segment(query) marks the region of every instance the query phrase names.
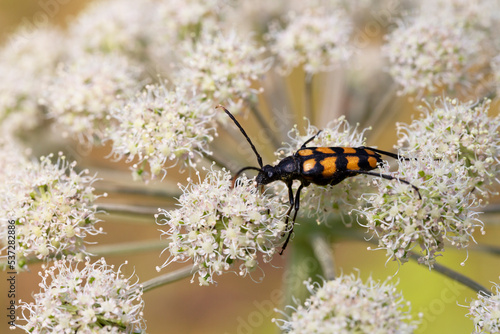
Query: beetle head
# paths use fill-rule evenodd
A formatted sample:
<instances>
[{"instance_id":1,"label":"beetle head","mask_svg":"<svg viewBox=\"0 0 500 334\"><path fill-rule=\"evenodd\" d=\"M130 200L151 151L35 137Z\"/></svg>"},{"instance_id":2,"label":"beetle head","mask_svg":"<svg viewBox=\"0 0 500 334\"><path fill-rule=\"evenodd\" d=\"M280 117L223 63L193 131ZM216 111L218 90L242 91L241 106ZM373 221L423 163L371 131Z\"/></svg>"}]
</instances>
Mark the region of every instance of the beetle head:
<instances>
[{"instance_id":1,"label":"beetle head","mask_svg":"<svg viewBox=\"0 0 500 334\"><path fill-rule=\"evenodd\" d=\"M275 181L279 179L279 174L276 169L276 168L270 165L265 165L259 172L259 173L256 178L256 182L260 185L264 185Z\"/></svg>"}]
</instances>

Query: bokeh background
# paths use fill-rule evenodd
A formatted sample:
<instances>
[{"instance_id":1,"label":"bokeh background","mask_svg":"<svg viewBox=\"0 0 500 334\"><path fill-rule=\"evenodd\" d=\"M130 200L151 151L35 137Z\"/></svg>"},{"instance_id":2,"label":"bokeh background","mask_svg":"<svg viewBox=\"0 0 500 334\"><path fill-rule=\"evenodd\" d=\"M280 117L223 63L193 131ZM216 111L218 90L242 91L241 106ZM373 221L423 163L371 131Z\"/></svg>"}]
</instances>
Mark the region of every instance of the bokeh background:
<instances>
[{"instance_id":1,"label":"bokeh background","mask_svg":"<svg viewBox=\"0 0 500 334\"><path fill-rule=\"evenodd\" d=\"M291 248L283 257L276 256L272 263L262 266L264 274L257 271L253 277L240 278L235 275L222 275L215 286L201 287L187 279L159 288L145 295L145 316L149 334L164 333L277 333L277 328L270 320L277 315L273 309L283 307L281 297L287 274L287 260L296 245L292 242ZM400 267L392 262L386 263L385 251L367 251L370 244L366 242L344 240L336 242L333 249L337 268L347 274L359 268L362 279L371 276L381 280L397 272L396 279L406 299L411 301L413 314L423 313L423 321L418 333L470 333L473 329L472 321L465 317L467 309L458 305L466 305L475 296L474 292L427 268L411 262ZM16 0L0 0L0 39L3 43L20 23L47 19L58 24L63 25L87 5L87 0L46 1ZM500 257L470 248L469 253L448 248L439 262L470 277L490 289L492 280L498 282ZM159 240L159 233L153 217L148 218L114 214L101 216L103 226L107 234L95 237L94 241L101 243L116 243L145 240ZM107 261L118 266L128 260L125 272L130 273L135 272L143 282L158 275L154 268L164 262L165 256L161 256L158 249L149 252L133 253L117 256L106 256ZM80 167L88 167L99 172L99 177L125 180L129 182L130 175L127 166L104 159L110 151L110 147L100 147L88 152L79 152L83 158ZM408 122L417 112L401 99L398 105L401 111L384 120L383 128L375 129L369 136L369 145L391 148L396 142L395 122ZM38 291L40 265L31 265L29 271L17 275L16 299L31 301L31 294ZM479 244L498 245L500 238L499 215L493 213L482 216L487 226L485 236L475 236ZM105 200L127 204L142 205L153 208L173 205L161 198L136 196L130 194ZM6 273L0 273L0 307L1 311L0 333L8 333L7 321L4 315L7 304L7 294ZM300 109L304 102L299 92L300 88L294 86L293 74L289 79L287 87L295 99L289 107ZM160 190L176 185L171 181L147 186ZM468 256L464 267L459 265ZM255 128L250 126L250 137ZM253 164L253 157L249 157L248 161ZM47 133L45 137L50 138L53 134ZM322 94L321 88L314 94ZM172 265L172 270L181 266ZM268 160L273 158L266 152ZM169 179L174 172L169 171ZM300 226L295 232L300 234Z\"/></svg>"}]
</instances>

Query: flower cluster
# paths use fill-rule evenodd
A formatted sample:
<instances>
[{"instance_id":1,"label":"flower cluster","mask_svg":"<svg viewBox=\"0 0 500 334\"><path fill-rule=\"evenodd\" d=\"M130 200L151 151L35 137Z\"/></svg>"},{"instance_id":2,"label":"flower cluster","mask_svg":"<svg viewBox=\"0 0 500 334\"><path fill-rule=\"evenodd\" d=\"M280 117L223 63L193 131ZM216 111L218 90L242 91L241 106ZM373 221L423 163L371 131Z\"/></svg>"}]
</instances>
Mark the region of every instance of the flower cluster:
<instances>
[{"instance_id":1,"label":"flower cluster","mask_svg":"<svg viewBox=\"0 0 500 334\"><path fill-rule=\"evenodd\" d=\"M189 38L198 33L201 29L215 31L217 26L216 22L220 20L216 19L220 14L222 3L220 0L170 0L161 2L157 8L164 23L173 36L168 36L172 41L177 39L181 40L185 38Z\"/></svg>"},{"instance_id":2,"label":"flower cluster","mask_svg":"<svg viewBox=\"0 0 500 334\"><path fill-rule=\"evenodd\" d=\"M96 208L93 203L97 197L92 186L96 178L88 175L88 169L78 173L74 170L75 163L68 163L64 156L60 155L55 165L50 161L51 155L47 157L42 157L39 162L27 162L22 165L16 165L17 172L12 172L9 179L2 185L2 194L8 194L2 201L2 216L16 221L17 253L19 267L24 268L28 257L35 257L39 259L45 259L53 256L85 253L84 239L88 234L92 235L101 233L101 229L96 229L95 225L98 221L95 216ZM0 234L3 243L7 236L7 227L2 223Z\"/></svg>"},{"instance_id":3,"label":"flower cluster","mask_svg":"<svg viewBox=\"0 0 500 334\"><path fill-rule=\"evenodd\" d=\"M473 320L475 328L474 333L491 333L491 334L500 332L500 286L495 283L492 295L490 296L478 292L477 299L470 303L468 316Z\"/></svg>"},{"instance_id":4,"label":"flower cluster","mask_svg":"<svg viewBox=\"0 0 500 334\"><path fill-rule=\"evenodd\" d=\"M214 124L215 110L211 104L189 96L187 92L181 88L169 90L163 85L152 85L145 88L135 99L131 99L123 106L112 111L111 116L118 121L116 126L111 127L107 137L113 141L113 156L117 159L127 156L127 161L137 160L133 166L135 176L139 178L144 176L144 164L148 162L152 177L156 176L161 172L165 172L165 164L175 165L179 160L183 165L195 166L196 154L200 155L210 153L207 146L216 134Z\"/></svg>"},{"instance_id":5,"label":"flower cluster","mask_svg":"<svg viewBox=\"0 0 500 334\"><path fill-rule=\"evenodd\" d=\"M63 39L63 32L51 26L46 26L29 32L24 29L19 29L8 43L0 49L0 72L2 76L0 83L0 122L2 126L2 133L17 133L32 129L43 121L44 116L38 101L44 91L44 83L53 75L58 61L62 60L64 56Z\"/></svg>"},{"instance_id":6,"label":"flower cluster","mask_svg":"<svg viewBox=\"0 0 500 334\"><path fill-rule=\"evenodd\" d=\"M79 14L77 18L69 25L68 37L72 42L73 46L71 52L76 59L82 54L97 53L122 53L137 59L143 57L148 47L160 27L156 25L156 6L155 1L149 0L105 0L93 2Z\"/></svg>"},{"instance_id":7,"label":"flower cluster","mask_svg":"<svg viewBox=\"0 0 500 334\"><path fill-rule=\"evenodd\" d=\"M263 59L264 48L257 46L250 36L244 37L240 36L234 31L225 35L219 32L203 31L197 41L187 40L181 43L182 49L180 57L181 61L178 72L174 74L174 82L184 87L194 88L206 99L226 104L236 115L243 107L244 103L251 102L260 91L252 87L253 82L263 75L268 69L270 64L269 59Z\"/></svg>"},{"instance_id":8,"label":"flower cluster","mask_svg":"<svg viewBox=\"0 0 500 334\"><path fill-rule=\"evenodd\" d=\"M10 134L8 133L0 138L0 187L5 185L9 182L22 175L22 170L28 163L29 150L23 147L23 145ZM0 196L11 196L3 191ZM0 203L4 204L7 202L3 200ZM5 208L1 206L2 210Z\"/></svg>"},{"instance_id":9,"label":"flower cluster","mask_svg":"<svg viewBox=\"0 0 500 334\"><path fill-rule=\"evenodd\" d=\"M142 298L142 287L124 276L121 270L121 265L116 272L113 265L108 265L103 258L93 263L87 258L83 268L79 269L78 261L72 261L65 259L54 262L52 266L47 268L44 264L44 273L39 273L42 279L40 292L34 295L34 302L20 304L26 325L18 326L28 333L72 333L76 332L87 333L141 333L145 328L145 323L142 317L144 305Z\"/></svg>"},{"instance_id":10,"label":"flower cluster","mask_svg":"<svg viewBox=\"0 0 500 334\"><path fill-rule=\"evenodd\" d=\"M62 64L58 67L57 72L46 89L43 99L43 104L47 107L49 114L64 130L64 134L69 133L77 137L82 142L88 142L92 143L94 139L102 140L103 135L108 122L109 111L123 104L124 98L134 95L138 85L141 69L124 56L117 54L86 54L69 63Z\"/></svg>"},{"instance_id":11,"label":"flower cluster","mask_svg":"<svg viewBox=\"0 0 500 334\"><path fill-rule=\"evenodd\" d=\"M357 176L353 178L349 178L334 186L311 186L303 189L301 193L301 212L308 212L309 216L314 216L320 222L325 222L331 213L339 213L339 211L344 211L347 206L355 205L360 197L366 190L367 182L365 176ZM328 123L308 146L313 147L355 147L364 146L366 139L364 135L366 129L359 132L356 127L350 126L343 116ZM318 129L313 126L308 126L306 133L301 136L296 126L288 133L289 141L284 148L279 149L276 155L281 159L287 156L293 155L306 141L318 133ZM276 183L275 185L284 201L288 201L288 190L280 183Z\"/></svg>"},{"instance_id":12,"label":"flower cluster","mask_svg":"<svg viewBox=\"0 0 500 334\"><path fill-rule=\"evenodd\" d=\"M422 118L407 126L399 125L401 138L398 145L405 146L402 155L412 159L399 161L399 170L398 177L411 183L418 188L418 192L397 180L373 180L380 187L377 193L362 196L371 205L360 210L367 220L366 226L379 237L379 247L387 249L389 256L402 261L408 260L408 252L418 244L425 252L419 261L432 266L438 253L444 250L445 241L449 241L454 247L462 248L468 245L476 228L483 229L477 210L492 191L490 187L494 181L498 182L499 166L500 138L498 130L500 123L500 117L491 118L487 116L489 101L480 104L460 103L455 100L446 100L442 105L426 111Z\"/></svg>"},{"instance_id":13,"label":"flower cluster","mask_svg":"<svg viewBox=\"0 0 500 334\"><path fill-rule=\"evenodd\" d=\"M478 206L474 196L466 186L469 178L461 160L451 163L447 161L436 160L431 156L418 155L414 159L406 161L399 161L398 173L396 177L409 182L418 187L418 191L399 180L385 180L378 178L371 180L376 186L375 192L363 194L362 200L370 205L357 209L367 221L365 226L379 238L379 247L386 250L390 258L394 257L401 262L406 262L409 258L409 253L417 244L425 251L418 261L432 267L438 253L444 250L446 240L456 247L461 248L468 246L475 228L483 225L477 218L478 214L475 210ZM390 174L388 165L380 173Z\"/></svg>"},{"instance_id":14,"label":"flower cluster","mask_svg":"<svg viewBox=\"0 0 500 334\"><path fill-rule=\"evenodd\" d=\"M448 160L451 164L457 160L463 161L469 178L468 184L462 185L470 192L477 191L486 198L493 184L499 182L500 164L500 116L492 117L488 116L491 100L486 100L480 103L468 102L461 102L456 99L445 99L436 101L435 106L422 107L423 113L421 118L414 121L409 125L397 124L400 137L397 145L405 148L405 156L411 156L415 154L429 154L442 161Z\"/></svg>"},{"instance_id":15,"label":"flower cluster","mask_svg":"<svg viewBox=\"0 0 500 334\"><path fill-rule=\"evenodd\" d=\"M479 31L465 29L463 22L450 20L438 20L423 16L416 18L405 26L401 26L388 36L388 41L383 50L389 61L389 72L395 80L401 87L399 93L404 94L413 94L432 93L441 88L451 89L461 85L466 87L478 79L473 76L475 72L470 70L482 60L478 55L483 36Z\"/></svg>"},{"instance_id":16,"label":"flower cluster","mask_svg":"<svg viewBox=\"0 0 500 334\"><path fill-rule=\"evenodd\" d=\"M172 262L184 262L191 259L198 268L198 272L200 285L214 283L214 276L230 270L232 266L239 264L239 274L243 277L258 266L258 254L262 255L265 262L269 261L275 253L285 229L284 218L285 206L275 197L261 194L254 184L244 177L238 179L233 187L230 172L209 170L204 180L197 184L191 182L186 186L182 188L183 194L179 200L180 208L170 211L163 210L157 217L157 222L169 228L162 233L168 237L170 257L164 264L163 268ZM165 217L160 221L160 215Z\"/></svg>"},{"instance_id":17,"label":"flower cluster","mask_svg":"<svg viewBox=\"0 0 500 334\"><path fill-rule=\"evenodd\" d=\"M168 0L155 3L155 14L147 18L155 22L150 23L155 31L151 36L153 37L151 44L148 48L148 55L151 59L152 63L162 76L167 77L171 76L172 62L178 60L177 56L179 52L179 43L188 40L197 40L200 34L204 34L221 30L221 25L225 24L221 18L223 8L231 6L224 6L223 2L219 0Z\"/></svg>"},{"instance_id":18,"label":"flower cluster","mask_svg":"<svg viewBox=\"0 0 500 334\"><path fill-rule=\"evenodd\" d=\"M311 295L303 304L296 307L288 306L293 309L293 313L286 319L273 319L283 331L290 334L309 333L319 334L340 333L412 333L417 327L417 322L413 320L409 312L410 304L405 302L401 293L397 291L395 287L387 281L380 283L370 278L365 282L353 275L343 275L331 281L325 281L321 287L318 283L306 282L305 283Z\"/></svg>"},{"instance_id":19,"label":"flower cluster","mask_svg":"<svg viewBox=\"0 0 500 334\"><path fill-rule=\"evenodd\" d=\"M482 29L490 29L493 33L498 26L500 17L499 13L500 7L498 1L494 0L482 0L478 1L460 0L422 0L417 3L419 14L423 16L431 16L437 20L459 20L469 27L476 27Z\"/></svg>"},{"instance_id":20,"label":"flower cluster","mask_svg":"<svg viewBox=\"0 0 500 334\"><path fill-rule=\"evenodd\" d=\"M299 14L292 12L285 17L286 27L282 28L277 24L271 24L268 36L272 53L276 55L281 73L286 74L296 67L303 66L306 72L312 74L331 70L335 66L349 58L354 50L349 44L352 31L352 23L346 12L340 8L330 9L320 7L307 9Z\"/></svg>"}]
</instances>

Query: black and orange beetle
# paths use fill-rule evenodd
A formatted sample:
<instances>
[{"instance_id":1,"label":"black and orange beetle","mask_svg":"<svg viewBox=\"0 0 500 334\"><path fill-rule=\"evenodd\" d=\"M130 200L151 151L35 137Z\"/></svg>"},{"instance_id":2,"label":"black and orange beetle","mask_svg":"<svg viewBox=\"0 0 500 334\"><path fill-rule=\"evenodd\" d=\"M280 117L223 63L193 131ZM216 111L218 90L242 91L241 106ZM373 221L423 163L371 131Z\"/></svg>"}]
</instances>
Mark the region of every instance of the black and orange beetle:
<instances>
[{"instance_id":1,"label":"black and orange beetle","mask_svg":"<svg viewBox=\"0 0 500 334\"><path fill-rule=\"evenodd\" d=\"M238 127L251 146L257 157L259 167L248 166L241 169L234 175L233 182L244 170L255 170L259 172L256 178L257 185L264 185L276 181L283 181L288 187L290 207L286 214L286 227L287 229L291 210L295 209L290 230L280 252L281 255L289 242L300 205L300 193L303 188L308 186L312 183L318 185L336 185L348 177L352 177L361 174L365 174L383 178L389 180L396 180L409 185L416 191L421 200L421 196L418 188L409 182L389 175L372 172L382 162L381 155L385 155L397 159L401 158L396 154L368 147L307 147L305 146L320 134L321 130L303 143L300 149L290 156L284 158L275 166L263 165L261 157L243 128L230 112L221 105L216 108L222 108ZM292 185L294 180L298 180L300 184L294 196Z\"/></svg>"}]
</instances>

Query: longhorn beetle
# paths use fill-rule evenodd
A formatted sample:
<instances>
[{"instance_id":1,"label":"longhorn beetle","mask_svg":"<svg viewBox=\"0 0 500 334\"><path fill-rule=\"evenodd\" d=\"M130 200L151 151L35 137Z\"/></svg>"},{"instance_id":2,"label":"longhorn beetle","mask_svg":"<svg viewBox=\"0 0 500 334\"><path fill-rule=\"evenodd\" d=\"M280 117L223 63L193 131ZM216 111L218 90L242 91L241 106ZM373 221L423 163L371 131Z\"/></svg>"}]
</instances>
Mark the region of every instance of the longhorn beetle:
<instances>
[{"instance_id":1,"label":"longhorn beetle","mask_svg":"<svg viewBox=\"0 0 500 334\"><path fill-rule=\"evenodd\" d=\"M352 177L361 174L365 174L383 178L389 180L396 180L409 185L415 190L421 200L419 189L408 181L389 175L372 172L382 161L381 155L385 155L399 160L398 154L392 153L368 147L306 147L306 145L316 138L321 132L321 130L304 142L302 146L292 155L284 158L275 166L263 165L261 157L243 128L230 112L223 105L218 105L217 108L222 108L237 126L250 145L256 155L259 167L248 166L239 170L233 177L233 185L237 177L245 170L255 170L259 172L256 178L257 186L268 184L275 181L283 181L288 189L290 206L286 213L286 230L289 221L291 210L295 209L290 230L280 252L280 256L285 249L290 239L300 205L300 193L303 188L308 186L312 183L319 185L336 185L348 177ZM301 182L294 196L292 185L295 179Z\"/></svg>"}]
</instances>

